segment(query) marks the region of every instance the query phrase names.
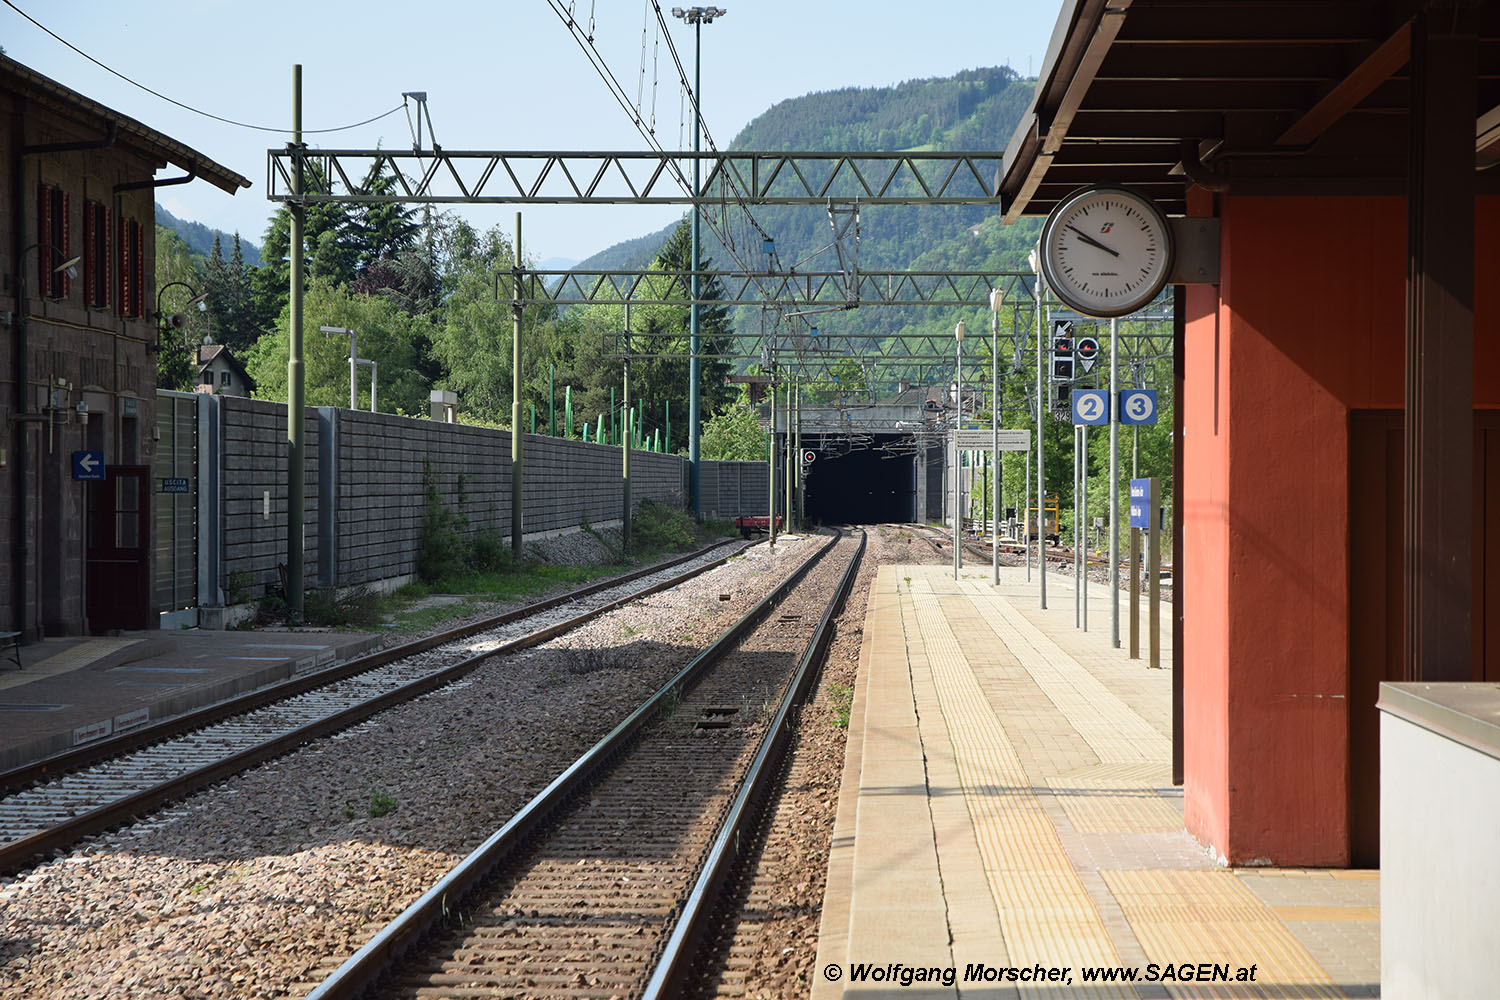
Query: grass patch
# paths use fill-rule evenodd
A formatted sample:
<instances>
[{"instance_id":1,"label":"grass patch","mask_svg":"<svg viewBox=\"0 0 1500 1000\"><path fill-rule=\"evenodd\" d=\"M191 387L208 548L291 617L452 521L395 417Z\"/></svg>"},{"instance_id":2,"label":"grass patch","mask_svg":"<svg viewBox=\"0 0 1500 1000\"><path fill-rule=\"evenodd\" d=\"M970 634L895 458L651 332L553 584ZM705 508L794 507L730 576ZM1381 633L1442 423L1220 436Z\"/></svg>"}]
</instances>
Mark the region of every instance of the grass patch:
<instances>
[{"instance_id":1,"label":"grass patch","mask_svg":"<svg viewBox=\"0 0 1500 1000\"><path fill-rule=\"evenodd\" d=\"M829 687L828 696L832 718L832 723L836 728L847 730L850 721L854 691L852 685L840 683L832 683Z\"/></svg>"},{"instance_id":2,"label":"grass patch","mask_svg":"<svg viewBox=\"0 0 1500 1000\"><path fill-rule=\"evenodd\" d=\"M372 794L370 802L368 813L371 818L378 818L386 815L398 809L398 803L393 797L381 791L377 791Z\"/></svg>"}]
</instances>

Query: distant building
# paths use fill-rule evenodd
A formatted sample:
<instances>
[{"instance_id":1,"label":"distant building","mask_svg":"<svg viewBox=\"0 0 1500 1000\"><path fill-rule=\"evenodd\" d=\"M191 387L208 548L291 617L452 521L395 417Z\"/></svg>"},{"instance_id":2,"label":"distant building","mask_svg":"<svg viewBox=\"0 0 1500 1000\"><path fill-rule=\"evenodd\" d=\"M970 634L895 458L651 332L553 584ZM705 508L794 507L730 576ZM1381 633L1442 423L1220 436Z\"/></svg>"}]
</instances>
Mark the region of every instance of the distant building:
<instances>
[{"instance_id":1,"label":"distant building","mask_svg":"<svg viewBox=\"0 0 1500 1000\"><path fill-rule=\"evenodd\" d=\"M256 384L227 346L212 344L199 345L197 352L198 369L194 391L200 393L239 396L249 396Z\"/></svg>"},{"instance_id":2,"label":"distant building","mask_svg":"<svg viewBox=\"0 0 1500 1000\"><path fill-rule=\"evenodd\" d=\"M154 187L200 178L232 194L249 180L159 132L0 55L0 251L0 326L7 342L0 354L0 477L0 519L5 525L5 558L0 560L0 630L20 630L28 642L43 635L147 627L152 623L153 464L155 454L157 305L154 277ZM170 165L187 173L156 179L156 173Z\"/></svg>"}]
</instances>

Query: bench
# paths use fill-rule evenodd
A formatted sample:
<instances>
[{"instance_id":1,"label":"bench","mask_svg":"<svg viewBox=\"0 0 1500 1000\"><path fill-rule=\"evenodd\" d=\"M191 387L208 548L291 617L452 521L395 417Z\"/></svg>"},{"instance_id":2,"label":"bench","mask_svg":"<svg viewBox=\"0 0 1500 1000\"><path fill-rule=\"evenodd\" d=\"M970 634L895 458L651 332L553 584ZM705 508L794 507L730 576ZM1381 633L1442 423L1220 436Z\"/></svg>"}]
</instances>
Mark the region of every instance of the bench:
<instances>
[{"instance_id":1,"label":"bench","mask_svg":"<svg viewBox=\"0 0 1500 1000\"><path fill-rule=\"evenodd\" d=\"M0 632L0 647L8 650L3 654L15 662L18 669L24 670L20 655L20 638L22 633L18 630L8 632Z\"/></svg>"}]
</instances>

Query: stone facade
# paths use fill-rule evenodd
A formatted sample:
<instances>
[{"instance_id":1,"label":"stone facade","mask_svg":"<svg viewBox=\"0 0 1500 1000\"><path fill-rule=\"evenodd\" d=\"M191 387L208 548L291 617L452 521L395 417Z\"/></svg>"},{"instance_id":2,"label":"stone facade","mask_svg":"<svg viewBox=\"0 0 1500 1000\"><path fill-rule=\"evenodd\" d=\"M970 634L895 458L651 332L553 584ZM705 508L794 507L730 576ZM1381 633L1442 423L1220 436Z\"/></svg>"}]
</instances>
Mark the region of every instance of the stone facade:
<instances>
[{"instance_id":1,"label":"stone facade","mask_svg":"<svg viewBox=\"0 0 1500 1000\"><path fill-rule=\"evenodd\" d=\"M44 634L79 634L89 629L91 615L105 621L96 599L140 586L150 593L151 491L144 491L145 516L131 509L154 458L155 367L153 174L172 162L231 192L249 182L174 141L0 55L0 251L0 323L8 341L0 356L0 422L6 433L0 448L0 520L6 525L6 571L0 574L0 630L20 630L28 641ZM98 545L111 538L141 552L142 581L112 586L103 567L89 583L89 565L100 562ZM89 474L106 470L103 484L74 479L80 451ZM126 514L115 519L101 499L117 490ZM135 469L130 490L114 477ZM103 529L121 525L118 539Z\"/></svg>"}]
</instances>

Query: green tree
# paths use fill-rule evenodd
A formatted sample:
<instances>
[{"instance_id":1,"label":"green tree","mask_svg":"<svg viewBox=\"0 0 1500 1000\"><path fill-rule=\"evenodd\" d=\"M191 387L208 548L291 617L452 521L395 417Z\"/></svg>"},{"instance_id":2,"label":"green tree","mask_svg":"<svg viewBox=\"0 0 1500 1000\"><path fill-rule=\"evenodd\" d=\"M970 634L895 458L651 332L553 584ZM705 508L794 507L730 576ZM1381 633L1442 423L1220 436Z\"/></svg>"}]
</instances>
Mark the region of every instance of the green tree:
<instances>
[{"instance_id":1,"label":"green tree","mask_svg":"<svg viewBox=\"0 0 1500 1000\"><path fill-rule=\"evenodd\" d=\"M431 333L431 351L439 366L439 386L458 393L461 411L495 422L509 421L512 321L510 305L495 294L494 273L509 269L513 253L510 243L496 226L480 234L465 222L454 222L444 234L443 306Z\"/></svg>"},{"instance_id":2,"label":"green tree","mask_svg":"<svg viewBox=\"0 0 1500 1000\"><path fill-rule=\"evenodd\" d=\"M356 230L354 208L345 203L324 203L309 204L304 211L303 244L305 273L309 277L326 277L336 284L348 285L355 277L359 251L351 239ZM290 284L290 210L284 202L270 218L262 246L262 266L255 271L251 281L255 310L267 330L286 307ZM307 164L312 183L323 184L327 175L315 161Z\"/></svg>"},{"instance_id":3,"label":"green tree","mask_svg":"<svg viewBox=\"0 0 1500 1000\"><path fill-rule=\"evenodd\" d=\"M414 369L416 326L427 321L402 312L380 297L354 295L325 277L313 278L305 291L303 320L306 398L308 405L347 406L349 399L349 337L319 333L319 326L336 326L357 331L358 357L377 362L379 410L418 416L427 412L428 385ZM250 351L245 366L257 384L257 397L286 400L289 310L284 310L274 331L261 338ZM359 408L369 408L369 371L362 367L359 376Z\"/></svg>"},{"instance_id":4,"label":"green tree","mask_svg":"<svg viewBox=\"0 0 1500 1000\"><path fill-rule=\"evenodd\" d=\"M163 316L157 319L161 337L156 355L158 388L192 392L197 370L197 347L208 333L210 321L206 313L184 307L187 301L206 287L204 277L186 243L174 232L158 225L156 229L155 283Z\"/></svg>"},{"instance_id":5,"label":"green tree","mask_svg":"<svg viewBox=\"0 0 1500 1000\"><path fill-rule=\"evenodd\" d=\"M761 425L756 410L749 403L748 386L741 384L736 399L704 424L701 441L701 451L703 459L724 461L731 460L752 461L765 459L766 450L766 431Z\"/></svg>"},{"instance_id":6,"label":"green tree","mask_svg":"<svg viewBox=\"0 0 1500 1000\"><path fill-rule=\"evenodd\" d=\"M204 267L204 290L208 296L204 304L212 320L215 339L242 356L266 329L254 307L251 285L251 274L244 263L239 235L235 233L231 258L227 261L223 259L220 237L216 234L212 248Z\"/></svg>"}]
</instances>

